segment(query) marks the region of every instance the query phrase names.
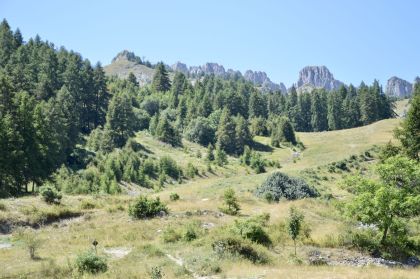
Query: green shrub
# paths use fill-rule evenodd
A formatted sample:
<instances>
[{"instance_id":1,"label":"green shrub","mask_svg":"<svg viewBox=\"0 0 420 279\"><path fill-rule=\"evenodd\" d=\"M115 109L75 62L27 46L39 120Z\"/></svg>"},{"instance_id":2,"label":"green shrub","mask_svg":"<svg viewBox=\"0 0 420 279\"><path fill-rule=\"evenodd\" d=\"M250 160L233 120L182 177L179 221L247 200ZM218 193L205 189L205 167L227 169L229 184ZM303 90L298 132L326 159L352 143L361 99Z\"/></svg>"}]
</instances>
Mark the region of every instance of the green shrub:
<instances>
[{"instance_id":1,"label":"green shrub","mask_svg":"<svg viewBox=\"0 0 420 279\"><path fill-rule=\"evenodd\" d=\"M14 236L15 240L21 241L26 249L28 250L29 255L32 260L37 259L36 253L37 251L41 246L43 242L42 241L35 232L34 230L30 229L20 229L22 230L18 230Z\"/></svg>"},{"instance_id":2,"label":"green shrub","mask_svg":"<svg viewBox=\"0 0 420 279\"><path fill-rule=\"evenodd\" d=\"M154 267L153 266L149 273L151 279L162 279L164 275L164 274L161 267L157 266Z\"/></svg>"},{"instance_id":3,"label":"green shrub","mask_svg":"<svg viewBox=\"0 0 420 279\"><path fill-rule=\"evenodd\" d=\"M167 156L163 156L165 157L160 158L159 163L159 168L160 172L165 174L175 179L178 179L181 173L179 167L178 167L176 162L171 158Z\"/></svg>"},{"instance_id":4,"label":"green shrub","mask_svg":"<svg viewBox=\"0 0 420 279\"><path fill-rule=\"evenodd\" d=\"M6 205L2 202L0 202L0 211L6 211L7 209Z\"/></svg>"},{"instance_id":5,"label":"green shrub","mask_svg":"<svg viewBox=\"0 0 420 279\"><path fill-rule=\"evenodd\" d=\"M145 196L139 196L137 200L132 204L130 204L128 211L130 216L137 219L141 219L150 218L154 217L162 212L167 213L168 213L168 210L165 204L162 203L158 197L155 199L150 199Z\"/></svg>"},{"instance_id":6,"label":"green shrub","mask_svg":"<svg viewBox=\"0 0 420 279\"><path fill-rule=\"evenodd\" d=\"M41 196L44 201L51 204L53 203L58 204L60 203L62 198L62 194L56 190L54 186L50 185L45 185L41 187L40 186L39 192Z\"/></svg>"},{"instance_id":7,"label":"green shrub","mask_svg":"<svg viewBox=\"0 0 420 279\"><path fill-rule=\"evenodd\" d=\"M316 197L320 194L313 188L308 185L304 180L297 178L290 177L283 173L279 172L275 172L266 179L261 186L256 189L255 194L258 197L267 199L268 192L271 194L274 201L278 201L282 198L289 200L293 200L300 199L308 197Z\"/></svg>"},{"instance_id":8,"label":"green shrub","mask_svg":"<svg viewBox=\"0 0 420 279\"><path fill-rule=\"evenodd\" d=\"M82 273L86 272L94 274L104 272L106 272L108 268L106 258L97 255L91 251L88 251L77 256L75 265L80 273Z\"/></svg>"},{"instance_id":9,"label":"green shrub","mask_svg":"<svg viewBox=\"0 0 420 279\"><path fill-rule=\"evenodd\" d=\"M171 193L170 196L169 195L171 201L176 201L180 199L180 196L176 193Z\"/></svg>"},{"instance_id":10,"label":"green shrub","mask_svg":"<svg viewBox=\"0 0 420 279\"><path fill-rule=\"evenodd\" d=\"M80 208L85 210L90 209L94 209L96 206L97 205L93 202L89 200L83 200L80 205Z\"/></svg>"},{"instance_id":11,"label":"green shrub","mask_svg":"<svg viewBox=\"0 0 420 279\"><path fill-rule=\"evenodd\" d=\"M258 263L263 264L269 261L268 257L263 253L254 249L254 247L240 239L235 238L231 237L227 237L216 240L212 243L212 247L214 252L220 257L224 258L228 257L240 257L251 261L254 263Z\"/></svg>"},{"instance_id":12,"label":"green shrub","mask_svg":"<svg viewBox=\"0 0 420 279\"><path fill-rule=\"evenodd\" d=\"M164 243L173 243L178 241L181 239L181 235L176 231L172 228L170 227L166 227L168 228L165 228L162 234L162 239Z\"/></svg>"},{"instance_id":13,"label":"green shrub","mask_svg":"<svg viewBox=\"0 0 420 279\"><path fill-rule=\"evenodd\" d=\"M198 176L198 170L190 161L187 166L186 173L187 177L194 178L197 174Z\"/></svg>"},{"instance_id":14,"label":"green shrub","mask_svg":"<svg viewBox=\"0 0 420 279\"><path fill-rule=\"evenodd\" d=\"M251 219L243 220L236 220L232 229L233 233L239 235L245 239L248 239L256 243L268 246L271 244L271 241L268 234L265 232L263 228L260 220L255 218L249 218Z\"/></svg>"},{"instance_id":15,"label":"green shrub","mask_svg":"<svg viewBox=\"0 0 420 279\"><path fill-rule=\"evenodd\" d=\"M198 238L198 235L196 231L196 227L193 225L190 224L186 226L186 229L183 235L183 239L186 241L192 241Z\"/></svg>"},{"instance_id":16,"label":"green shrub","mask_svg":"<svg viewBox=\"0 0 420 279\"><path fill-rule=\"evenodd\" d=\"M266 163L264 159L262 158L261 154L253 151L250 160L250 166L257 174L262 173L263 173L267 170L265 170Z\"/></svg>"}]
</instances>

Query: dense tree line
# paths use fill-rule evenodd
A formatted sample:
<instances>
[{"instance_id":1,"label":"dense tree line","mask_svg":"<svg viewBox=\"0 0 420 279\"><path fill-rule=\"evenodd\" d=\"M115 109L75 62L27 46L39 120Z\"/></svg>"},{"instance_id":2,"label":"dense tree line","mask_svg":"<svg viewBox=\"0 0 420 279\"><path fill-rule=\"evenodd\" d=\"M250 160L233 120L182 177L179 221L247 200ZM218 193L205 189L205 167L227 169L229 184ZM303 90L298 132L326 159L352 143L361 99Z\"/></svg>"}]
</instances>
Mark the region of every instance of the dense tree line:
<instances>
[{"instance_id":1,"label":"dense tree line","mask_svg":"<svg viewBox=\"0 0 420 279\"><path fill-rule=\"evenodd\" d=\"M182 138L213 148L215 160L222 166L226 161L226 154L241 155L244 151L245 146L253 147L252 137L256 135L271 136L273 146L279 146L281 142L298 143L293 131L318 131L342 129L368 124L381 119L392 117L392 104L383 93L377 81L370 87L362 83L357 89L351 85L332 92L317 89L310 93L298 94L294 87L285 95L280 92L261 93L252 84L237 76L223 79L210 75L199 77L192 82L184 74L177 72L172 79L163 63L157 63L152 85L140 87L134 75L130 74L126 80L106 77L100 63L93 66L79 54L62 48L57 49L53 44L36 37L25 43L19 30L13 32L5 19L0 25L0 158L0 193L17 195L27 190L28 184L39 185L51 178L52 173L64 164L69 172L86 167L97 154L108 154L116 148L123 148L129 138L134 136L136 131L147 130L159 140L175 146L182 146Z\"/></svg>"},{"instance_id":2,"label":"dense tree line","mask_svg":"<svg viewBox=\"0 0 420 279\"><path fill-rule=\"evenodd\" d=\"M0 192L4 193L19 194L30 183L39 184L63 163L70 163L75 161L75 147L80 139L80 135L87 134L96 127L104 124L109 94L106 87L106 80L104 72L100 64L92 66L88 60L84 60L79 54L69 51L63 48L57 50L52 43L42 41L38 35L24 44L20 30L12 31L5 19L0 25L0 146L2 151L0 155Z\"/></svg>"}]
</instances>

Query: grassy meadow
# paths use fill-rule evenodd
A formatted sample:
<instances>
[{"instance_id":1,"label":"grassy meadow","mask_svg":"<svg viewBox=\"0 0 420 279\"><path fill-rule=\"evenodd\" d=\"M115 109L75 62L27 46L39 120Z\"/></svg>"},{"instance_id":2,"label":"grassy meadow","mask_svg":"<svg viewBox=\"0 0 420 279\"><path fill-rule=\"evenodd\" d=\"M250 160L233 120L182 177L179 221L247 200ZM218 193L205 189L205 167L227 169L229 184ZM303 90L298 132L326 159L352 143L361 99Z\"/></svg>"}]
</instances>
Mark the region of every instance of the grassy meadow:
<instances>
[{"instance_id":1,"label":"grassy meadow","mask_svg":"<svg viewBox=\"0 0 420 279\"><path fill-rule=\"evenodd\" d=\"M190 162L199 169L199 174L195 178L182 183L172 182L159 191L149 191L150 195L160 197L168 206L170 213L165 216L147 220L132 220L127 213L128 206L142 190L137 190L128 195L64 196L61 205L50 206L41 201L39 197L31 196L0 201L0 224L13 223L17 228L11 232L0 234L0 244L12 244L7 248L0 248L0 278L151 278L152 267L159 267L166 278L420 278L420 271L416 269L390 268L371 266L363 267L339 266L311 266L306 263L306 254L315 248L333 258L358 256L361 252L346 249L340 244L339 237L349 225L340 214L340 200L349 194L340 187L344 174L340 173L328 173L326 165L360 154L376 145L383 145L393 138L393 131L399 123L400 119L389 119L358 128L338 131L315 133L297 133L306 148L303 152L284 147L261 152L265 159L280 161L280 171L304 178L321 192L321 198L268 203L255 197L253 192L275 168L267 168L267 173L255 174L252 169L241 166L238 159L229 157L229 164L225 167L212 166L208 171L204 157L207 149L186 141L183 148L173 148L156 141L146 133L139 133L136 137L152 156L160 157L167 154L184 167ZM270 213L270 219L266 229L272 241L271 247L252 244L255 249L267 256L268 260L266 264L256 264L244 259L216 257L212 249L212 242L222 235L228 235L235 220L248 218L263 213ZM72 267L76 255L91 248L91 243L95 238L98 242L97 253L108 258L108 271L99 275L79 274ZM292 259L293 245L285 229L285 222L292 204L304 213L306 222L311 229L310 237L298 242L298 263ZM26 247L18 237L23 226L36 225L36 234L41 243L35 260L30 260ZM220 214L223 192L230 187L235 189L241 208L239 217ZM191 241L181 239L188 227L193 227L198 237ZM269 145L270 138L256 137L256 141L264 145ZM368 172L373 164L370 160L359 164ZM179 201L171 201L169 195L175 192L181 197ZM176 241L163 241L167 239L178 235L180 239ZM110 251L125 251L124 256ZM332 194L333 199L322 198L327 194Z\"/></svg>"}]
</instances>

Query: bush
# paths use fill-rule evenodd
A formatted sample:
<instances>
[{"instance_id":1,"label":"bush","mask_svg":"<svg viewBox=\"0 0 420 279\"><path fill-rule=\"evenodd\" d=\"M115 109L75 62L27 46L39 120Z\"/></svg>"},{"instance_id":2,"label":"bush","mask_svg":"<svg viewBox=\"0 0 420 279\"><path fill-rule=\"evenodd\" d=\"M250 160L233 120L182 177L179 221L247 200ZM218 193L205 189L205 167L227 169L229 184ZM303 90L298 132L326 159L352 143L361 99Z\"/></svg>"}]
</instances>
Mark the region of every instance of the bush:
<instances>
[{"instance_id":1,"label":"bush","mask_svg":"<svg viewBox=\"0 0 420 279\"><path fill-rule=\"evenodd\" d=\"M251 261L254 263L258 263L263 264L269 262L268 257L264 254L254 249L251 244L244 243L243 240L231 237L225 237L227 238L222 238L215 241L212 244L213 251L220 257L240 257Z\"/></svg>"},{"instance_id":2,"label":"bush","mask_svg":"<svg viewBox=\"0 0 420 279\"><path fill-rule=\"evenodd\" d=\"M262 173L263 173L267 170L265 170L266 163L264 159L262 158L261 154L253 151L250 160L250 165L252 169L254 169L257 174Z\"/></svg>"},{"instance_id":3,"label":"bush","mask_svg":"<svg viewBox=\"0 0 420 279\"><path fill-rule=\"evenodd\" d=\"M195 226L190 224L191 225L187 225L186 229L183 235L183 239L188 242L197 239L198 236L196 230Z\"/></svg>"},{"instance_id":4,"label":"bush","mask_svg":"<svg viewBox=\"0 0 420 279\"><path fill-rule=\"evenodd\" d=\"M62 197L61 193L60 193L56 190L54 186L50 185L45 185L41 187L40 186L39 192L45 202L52 204L52 203L59 204L61 201Z\"/></svg>"},{"instance_id":5,"label":"bush","mask_svg":"<svg viewBox=\"0 0 420 279\"><path fill-rule=\"evenodd\" d=\"M164 243L173 243L178 241L181 239L181 235L176 231L172 228L171 227L167 227L163 232L162 235L162 239Z\"/></svg>"},{"instance_id":6,"label":"bush","mask_svg":"<svg viewBox=\"0 0 420 279\"><path fill-rule=\"evenodd\" d=\"M289 200L293 200L300 199L308 197L316 197L320 194L313 188L308 185L304 180L287 176L286 174L279 172L275 172L266 179L261 186L256 189L255 194L258 197L267 199L268 194L271 200L278 201L282 198Z\"/></svg>"},{"instance_id":7,"label":"bush","mask_svg":"<svg viewBox=\"0 0 420 279\"><path fill-rule=\"evenodd\" d=\"M235 220L234 226L233 226L232 230L235 234L239 235L245 239L248 239L256 243L268 246L271 244L271 241L268 234L265 232L259 219L253 218L249 218L251 219L243 220Z\"/></svg>"},{"instance_id":8,"label":"bush","mask_svg":"<svg viewBox=\"0 0 420 279\"><path fill-rule=\"evenodd\" d=\"M150 274L150 278L153 279L159 279L163 278L164 274L161 267L157 266L154 267L153 266L149 273Z\"/></svg>"},{"instance_id":9,"label":"bush","mask_svg":"<svg viewBox=\"0 0 420 279\"><path fill-rule=\"evenodd\" d=\"M206 146L209 144L214 142L215 136L215 130L211 125L210 121L207 119L203 117L199 117L191 121L186 129L185 133L185 137L190 141L198 143L204 146Z\"/></svg>"},{"instance_id":10,"label":"bush","mask_svg":"<svg viewBox=\"0 0 420 279\"><path fill-rule=\"evenodd\" d=\"M176 193L171 193L170 196L170 200L172 201L176 201L180 199L180 196Z\"/></svg>"},{"instance_id":11,"label":"bush","mask_svg":"<svg viewBox=\"0 0 420 279\"><path fill-rule=\"evenodd\" d=\"M198 176L198 170L190 161L187 166L187 168L186 173L187 177L194 178L197 174Z\"/></svg>"},{"instance_id":12,"label":"bush","mask_svg":"<svg viewBox=\"0 0 420 279\"><path fill-rule=\"evenodd\" d=\"M159 162L159 166L160 172L165 174L175 179L178 179L180 175L180 170L175 161L171 158L167 156L163 156L165 157L160 158Z\"/></svg>"},{"instance_id":13,"label":"bush","mask_svg":"<svg viewBox=\"0 0 420 279\"><path fill-rule=\"evenodd\" d=\"M21 230L17 231L15 238L18 240L22 241L22 242L24 246L28 251L29 255L32 260L37 259L36 252L41 246L42 242L37 235L34 230L30 229L26 229L28 230Z\"/></svg>"},{"instance_id":14,"label":"bush","mask_svg":"<svg viewBox=\"0 0 420 279\"><path fill-rule=\"evenodd\" d=\"M106 272L108 268L106 259L97 255L91 251L88 251L77 256L76 261L76 266L79 272L82 273L86 272L94 274L102 272Z\"/></svg>"},{"instance_id":15,"label":"bush","mask_svg":"<svg viewBox=\"0 0 420 279\"><path fill-rule=\"evenodd\" d=\"M149 199L145 196L139 196L139 197L134 203L130 205L128 211L130 216L137 219L141 219L150 218L154 217L162 212L167 213L168 211L166 205L162 203L158 197L155 199Z\"/></svg>"},{"instance_id":16,"label":"bush","mask_svg":"<svg viewBox=\"0 0 420 279\"><path fill-rule=\"evenodd\" d=\"M96 205L93 201L87 200L83 200L80 205L80 208L85 210L89 209L93 209L97 206Z\"/></svg>"}]
</instances>

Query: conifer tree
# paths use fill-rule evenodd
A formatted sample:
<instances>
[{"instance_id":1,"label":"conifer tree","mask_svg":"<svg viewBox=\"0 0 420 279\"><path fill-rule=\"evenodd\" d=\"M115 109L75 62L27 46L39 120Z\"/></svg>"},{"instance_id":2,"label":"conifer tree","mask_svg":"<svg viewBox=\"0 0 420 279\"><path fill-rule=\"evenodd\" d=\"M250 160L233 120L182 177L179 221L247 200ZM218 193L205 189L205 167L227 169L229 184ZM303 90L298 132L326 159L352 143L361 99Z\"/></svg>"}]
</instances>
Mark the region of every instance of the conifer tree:
<instances>
[{"instance_id":1,"label":"conifer tree","mask_svg":"<svg viewBox=\"0 0 420 279\"><path fill-rule=\"evenodd\" d=\"M171 87L171 83L166 69L164 64L161 62L159 63L158 63L156 67L155 72L152 83L152 87L158 92L164 92L169 91Z\"/></svg>"},{"instance_id":2,"label":"conifer tree","mask_svg":"<svg viewBox=\"0 0 420 279\"><path fill-rule=\"evenodd\" d=\"M216 134L217 140L217 145L224 151L228 153L235 153L236 148L235 141L235 123L234 123L229 111L226 107L222 113Z\"/></svg>"}]
</instances>

